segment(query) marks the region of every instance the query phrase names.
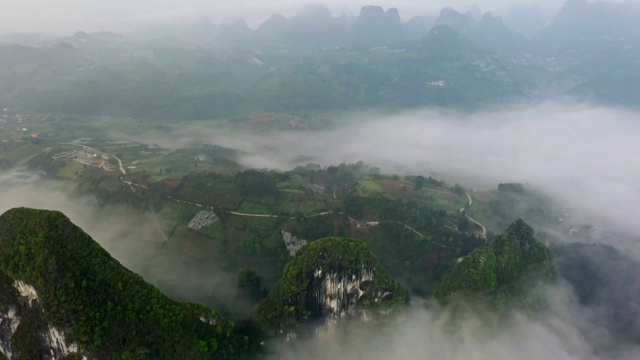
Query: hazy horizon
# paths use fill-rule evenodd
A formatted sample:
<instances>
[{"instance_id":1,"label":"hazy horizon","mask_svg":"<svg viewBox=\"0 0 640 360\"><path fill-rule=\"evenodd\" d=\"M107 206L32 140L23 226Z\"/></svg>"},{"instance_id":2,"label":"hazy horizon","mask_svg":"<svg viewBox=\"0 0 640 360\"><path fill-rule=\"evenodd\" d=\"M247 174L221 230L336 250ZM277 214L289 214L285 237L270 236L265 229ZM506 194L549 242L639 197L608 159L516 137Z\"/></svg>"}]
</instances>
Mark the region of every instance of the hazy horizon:
<instances>
[{"instance_id":1,"label":"hazy horizon","mask_svg":"<svg viewBox=\"0 0 640 360\"><path fill-rule=\"evenodd\" d=\"M405 21L416 15L436 15L443 7L451 7L461 12L466 12L477 4L483 13L491 11L496 14L504 14L513 3L541 4L547 16L552 16L565 2L546 0L521 1L507 0L494 0L480 4L475 0L438 0L426 3L415 0L392 1L388 0L370 1L342 1L328 0L315 2L306 0L289 0L271 4L247 0L235 1L216 1L188 0L184 1L170 0L159 4L150 0L114 1L104 2L93 0L76 1L62 0L33 0L28 2L16 0L6 0L0 18L0 35L19 33L39 33L47 35L71 35L78 31L94 32L99 31L127 32L143 27L156 25L173 21L203 17L208 17L218 23L226 19L243 18L252 29L257 27L275 13L282 13L289 18L310 5L325 5L337 16L344 13L356 16L363 5L379 5L386 9L392 7L399 9L401 18Z\"/></svg>"}]
</instances>

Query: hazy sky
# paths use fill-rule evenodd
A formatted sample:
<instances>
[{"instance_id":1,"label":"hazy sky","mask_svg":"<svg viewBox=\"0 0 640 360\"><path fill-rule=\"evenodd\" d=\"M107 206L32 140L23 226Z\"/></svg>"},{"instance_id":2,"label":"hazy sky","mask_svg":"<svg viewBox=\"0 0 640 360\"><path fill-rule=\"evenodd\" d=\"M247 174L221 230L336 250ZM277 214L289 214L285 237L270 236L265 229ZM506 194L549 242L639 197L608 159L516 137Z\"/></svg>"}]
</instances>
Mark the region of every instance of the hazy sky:
<instances>
[{"instance_id":1,"label":"hazy sky","mask_svg":"<svg viewBox=\"0 0 640 360\"><path fill-rule=\"evenodd\" d=\"M60 34L70 34L80 29L88 31L105 30L128 30L143 22L201 15L206 15L218 20L230 17L245 17L253 27L273 13L278 11L290 16L304 6L313 3L321 3L307 0L282 0L275 2L252 0L74 0L0 0L0 33L17 32L50 32ZM389 0L361 1L327 0L321 2L326 4L337 14L345 9L350 12L356 13L362 5L374 4L386 7L398 7L401 11L401 15L406 18L411 15L438 11L446 5L464 11L479 0L431 0L427 2L420 0ZM514 0L491 0L481 2L481 7L484 11L491 10L498 11L507 7ZM544 4L548 7L555 9L562 5L563 0L525 0L521 2L530 3L535 2Z\"/></svg>"}]
</instances>

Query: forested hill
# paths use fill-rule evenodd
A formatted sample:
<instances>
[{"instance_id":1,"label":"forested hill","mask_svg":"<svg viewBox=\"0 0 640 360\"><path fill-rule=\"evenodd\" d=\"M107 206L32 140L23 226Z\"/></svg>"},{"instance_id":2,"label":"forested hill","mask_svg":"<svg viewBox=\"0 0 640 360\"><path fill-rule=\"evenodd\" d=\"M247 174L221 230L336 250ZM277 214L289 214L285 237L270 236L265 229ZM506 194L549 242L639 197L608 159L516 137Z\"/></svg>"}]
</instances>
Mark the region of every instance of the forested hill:
<instances>
[{"instance_id":1,"label":"forested hill","mask_svg":"<svg viewBox=\"0 0 640 360\"><path fill-rule=\"evenodd\" d=\"M21 208L8 211L0 217L0 288L2 336L0 351L8 358L41 358L49 356L56 358L79 356L106 359L221 359L236 358L248 349L253 339L236 333L233 323L224 319L214 311L199 305L177 303L169 299L139 276L126 269L85 233L60 212Z\"/></svg>"},{"instance_id":2,"label":"forested hill","mask_svg":"<svg viewBox=\"0 0 640 360\"><path fill-rule=\"evenodd\" d=\"M522 220L517 220L503 234L496 236L494 240L473 252L456 266L451 274L445 277L435 294L437 298L447 300L457 297L479 299L483 299L498 310L502 310L510 302L514 300L520 303L528 301L528 296L532 293L531 289L538 283L554 279L557 273L554 254L542 243L534 238L534 230Z\"/></svg>"},{"instance_id":3,"label":"forested hill","mask_svg":"<svg viewBox=\"0 0 640 360\"><path fill-rule=\"evenodd\" d=\"M286 267L283 277L265 300L256 309L256 319L266 331L275 334L302 330L307 322L320 319L332 321L347 317L356 318L368 313L374 315L379 312L387 312L398 305L405 305L408 301L407 292L396 282L392 279L363 241L355 239L332 237L317 240L303 247Z\"/></svg>"}]
</instances>

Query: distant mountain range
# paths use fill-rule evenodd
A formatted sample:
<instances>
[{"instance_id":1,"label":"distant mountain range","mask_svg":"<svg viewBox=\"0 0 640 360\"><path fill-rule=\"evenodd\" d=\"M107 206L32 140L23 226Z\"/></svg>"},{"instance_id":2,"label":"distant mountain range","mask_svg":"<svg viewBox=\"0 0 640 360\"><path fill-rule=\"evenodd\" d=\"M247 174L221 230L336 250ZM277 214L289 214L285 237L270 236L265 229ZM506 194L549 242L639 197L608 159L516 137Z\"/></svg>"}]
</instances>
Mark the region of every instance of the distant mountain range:
<instances>
[{"instance_id":1,"label":"distant mountain range","mask_svg":"<svg viewBox=\"0 0 640 360\"><path fill-rule=\"evenodd\" d=\"M331 110L371 106L401 108L433 105L451 107L476 108L521 98L547 98L566 95L636 107L635 95L617 96L615 86L588 91L590 83L603 76L615 79L640 75L640 5L623 3L590 3L583 0L569 0L545 29L530 38L513 30L507 24L518 18L517 8L506 20L477 8L464 14L447 7L433 21L419 16L403 23L398 9L364 6L357 17L335 16L324 6L312 6L290 18L275 14L253 31L241 18L217 25L207 18L125 34L79 32L69 38L49 38L33 34L0 37L0 44L19 42L23 45L0 45L0 90L23 106L39 112L89 114L180 119L213 118L257 111L279 111L283 112Z\"/></svg>"}]
</instances>

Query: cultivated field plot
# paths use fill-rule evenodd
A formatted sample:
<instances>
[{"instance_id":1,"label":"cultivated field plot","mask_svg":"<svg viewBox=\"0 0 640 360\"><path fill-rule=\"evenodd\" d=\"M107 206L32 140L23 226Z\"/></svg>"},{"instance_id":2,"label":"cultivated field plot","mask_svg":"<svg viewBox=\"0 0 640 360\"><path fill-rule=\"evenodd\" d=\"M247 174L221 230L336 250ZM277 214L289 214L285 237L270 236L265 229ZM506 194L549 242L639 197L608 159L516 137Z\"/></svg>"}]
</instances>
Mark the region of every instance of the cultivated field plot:
<instances>
[{"instance_id":1,"label":"cultivated field plot","mask_svg":"<svg viewBox=\"0 0 640 360\"><path fill-rule=\"evenodd\" d=\"M281 211L287 214L301 213L305 215L311 215L317 213L323 212L328 210L327 203L323 197L315 196L303 192L291 191L283 191L282 194L279 206Z\"/></svg>"},{"instance_id":2,"label":"cultivated field plot","mask_svg":"<svg viewBox=\"0 0 640 360\"><path fill-rule=\"evenodd\" d=\"M413 196L414 192L414 185L410 183L402 181L392 180L383 180L379 182L379 185L382 189L385 195L391 198L398 198L408 200Z\"/></svg>"},{"instance_id":3,"label":"cultivated field plot","mask_svg":"<svg viewBox=\"0 0 640 360\"><path fill-rule=\"evenodd\" d=\"M240 212L252 214L265 214L269 215L273 214L274 210L274 205L261 203L255 201L243 200L237 211Z\"/></svg>"},{"instance_id":4,"label":"cultivated field plot","mask_svg":"<svg viewBox=\"0 0 640 360\"><path fill-rule=\"evenodd\" d=\"M365 196L372 195L379 195L383 194L383 190L381 186L375 181L373 180L362 180L358 182L358 191L361 195Z\"/></svg>"},{"instance_id":5,"label":"cultivated field plot","mask_svg":"<svg viewBox=\"0 0 640 360\"><path fill-rule=\"evenodd\" d=\"M196 214L203 209L192 205L170 201L169 201L164 204L162 209L156 213L157 218L163 226L163 231L170 236L175 228L180 225L187 226Z\"/></svg>"},{"instance_id":6,"label":"cultivated field plot","mask_svg":"<svg viewBox=\"0 0 640 360\"><path fill-rule=\"evenodd\" d=\"M214 257L221 256L224 246L224 242L223 238L213 238L206 235L202 232L198 232L185 226L178 226L169 240L172 246L173 247L187 257L198 259L209 259Z\"/></svg>"},{"instance_id":7,"label":"cultivated field plot","mask_svg":"<svg viewBox=\"0 0 640 360\"><path fill-rule=\"evenodd\" d=\"M44 146L42 145L33 145L29 143L17 143L6 145L3 142L0 147L7 147L4 157L10 161L15 165L20 166L26 164L30 160L41 153Z\"/></svg>"},{"instance_id":8,"label":"cultivated field plot","mask_svg":"<svg viewBox=\"0 0 640 360\"><path fill-rule=\"evenodd\" d=\"M435 209L448 211L451 212L455 212L467 205L468 201L467 196L462 196L444 188L438 188L426 187L414 192L414 198L417 202L422 203Z\"/></svg>"},{"instance_id":9,"label":"cultivated field plot","mask_svg":"<svg viewBox=\"0 0 640 360\"><path fill-rule=\"evenodd\" d=\"M77 161L73 160L67 160L67 164L62 168L58 171L57 176L61 178L69 179L73 180L77 178L84 170L84 165Z\"/></svg>"}]
</instances>

